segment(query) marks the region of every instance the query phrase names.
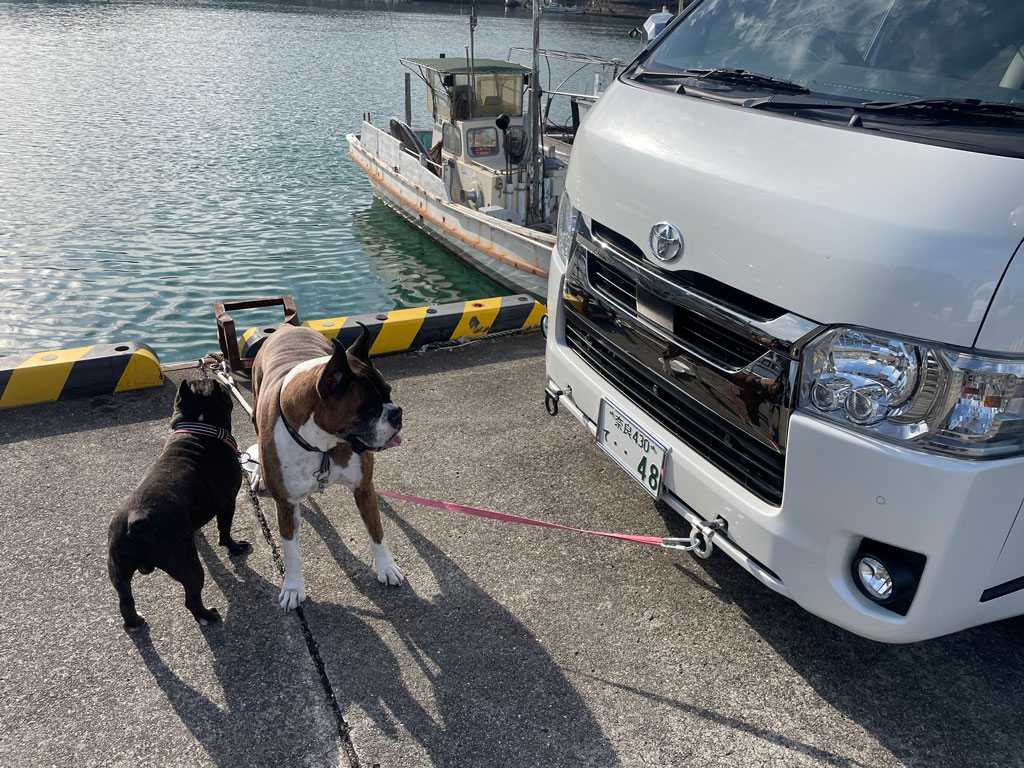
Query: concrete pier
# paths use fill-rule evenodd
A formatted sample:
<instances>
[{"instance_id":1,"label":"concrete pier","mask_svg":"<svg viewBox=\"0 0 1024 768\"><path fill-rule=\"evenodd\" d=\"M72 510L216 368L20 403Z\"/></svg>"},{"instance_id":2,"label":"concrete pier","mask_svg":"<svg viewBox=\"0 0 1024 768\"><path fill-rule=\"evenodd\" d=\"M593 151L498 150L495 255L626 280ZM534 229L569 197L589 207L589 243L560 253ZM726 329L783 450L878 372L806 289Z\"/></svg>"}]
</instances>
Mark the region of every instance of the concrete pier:
<instances>
[{"instance_id":1,"label":"concrete pier","mask_svg":"<svg viewBox=\"0 0 1024 768\"><path fill-rule=\"evenodd\" d=\"M300 612L284 613L275 602L281 579L273 505L266 496L239 495L234 534L254 544L249 556L233 560L216 545L215 524L204 529L198 544L207 573L205 601L220 611L224 621L201 628L184 608L181 588L161 572L135 578L137 604L149 627L135 635L124 632L105 570L105 536L110 515L164 445L176 384L197 371L169 374L162 388L0 411L0 584L0 765L7 766L736 766L1024 766L1024 645L1020 618L911 646L885 646L852 636L769 591L720 554L705 562L681 553L567 533L503 524L382 500L386 536L408 583L389 589L376 582L366 536L349 491L335 486L304 506L301 538L308 598ZM405 443L377 461L377 487L599 530L685 536L686 526L630 482L569 415L548 418L542 406L543 342L536 334L377 360L406 416ZM243 447L254 440L244 411L235 408L235 435Z\"/></svg>"}]
</instances>

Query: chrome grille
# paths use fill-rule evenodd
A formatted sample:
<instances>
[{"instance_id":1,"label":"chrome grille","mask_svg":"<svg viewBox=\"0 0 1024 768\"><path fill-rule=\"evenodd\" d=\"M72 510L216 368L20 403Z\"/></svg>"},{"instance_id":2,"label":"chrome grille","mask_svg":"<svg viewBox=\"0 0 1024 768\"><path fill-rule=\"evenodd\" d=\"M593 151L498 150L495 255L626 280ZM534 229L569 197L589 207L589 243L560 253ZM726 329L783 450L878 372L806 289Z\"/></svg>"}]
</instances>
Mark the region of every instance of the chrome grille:
<instances>
[{"instance_id":1,"label":"chrome grille","mask_svg":"<svg viewBox=\"0 0 1024 768\"><path fill-rule=\"evenodd\" d=\"M710 321L691 309L680 306L672 306L671 310L674 315L672 333L690 349L696 351L706 358L720 363L727 368L738 370L752 363L768 351L767 347ZM591 285L597 293L633 311L637 311L637 281L629 275L619 270L593 252L587 251L587 268Z\"/></svg>"},{"instance_id":2,"label":"chrome grille","mask_svg":"<svg viewBox=\"0 0 1024 768\"><path fill-rule=\"evenodd\" d=\"M598 222L592 221L591 228L595 237L606 242L614 247L624 255L638 262L642 262L645 258L642 249L631 240L609 228L604 226Z\"/></svg>"},{"instance_id":3,"label":"chrome grille","mask_svg":"<svg viewBox=\"0 0 1024 768\"><path fill-rule=\"evenodd\" d=\"M566 268L562 305L566 315L566 345L633 403L671 433L758 498L775 505L781 505L788 426L802 342L820 329L816 324L701 274L664 270L645 259L637 246L608 228L591 221L580 228Z\"/></svg>"},{"instance_id":4,"label":"chrome grille","mask_svg":"<svg viewBox=\"0 0 1024 768\"><path fill-rule=\"evenodd\" d=\"M605 262L590 255L588 259L588 272L591 283L598 292L635 311L637 307L636 292L636 282L632 280Z\"/></svg>"},{"instance_id":5,"label":"chrome grille","mask_svg":"<svg viewBox=\"0 0 1024 768\"><path fill-rule=\"evenodd\" d=\"M701 350L710 358L720 360L728 367L739 369L749 365L767 352L767 348L730 331L714 324L691 310L678 306L675 311L675 333L689 345Z\"/></svg>"},{"instance_id":6,"label":"chrome grille","mask_svg":"<svg viewBox=\"0 0 1024 768\"><path fill-rule=\"evenodd\" d=\"M659 385L657 378L630 357L619 353L591 332L573 315L568 315L566 327L566 345L601 375L612 383L638 407L657 421L696 452L752 493L770 504L781 505L784 470L784 456L765 447L752 437L730 426L706 409L684 397L675 396L668 388Z\"/></svg>"}]
</instances>

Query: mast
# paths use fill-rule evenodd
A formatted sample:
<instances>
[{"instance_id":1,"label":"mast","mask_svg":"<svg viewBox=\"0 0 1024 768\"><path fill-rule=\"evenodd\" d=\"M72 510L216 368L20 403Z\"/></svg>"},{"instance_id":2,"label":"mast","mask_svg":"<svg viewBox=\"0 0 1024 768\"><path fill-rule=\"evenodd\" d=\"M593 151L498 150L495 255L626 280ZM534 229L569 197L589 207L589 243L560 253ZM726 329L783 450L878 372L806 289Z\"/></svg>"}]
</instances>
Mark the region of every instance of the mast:
<instances>
[{"instance_id":1,"label":"mast","mask_svg":"<svg viewBox=\"0 0 1024 768\"><path fill-rule=\"evenodd\" d=\"M476 0L473 0L471 7L470 24L469 68L470 70L470 85L469 116L473 118L476 90L475 71L474 31L477 24L476 7Z\"/></svg>"},{"instance_id":2,"label":"mast","mask_svg":"<svg viewBox=\"0 0 1024 768\"><path fill-rule=\"evenodd\" d=\"M530 202L527 223L539 223L543 218L543 126L540 108L539 61L540 35L540 19L541 13L540 0L533 0L532 12L533 28L532 51L532 69L528 110L530 118L531 154L528 178L530 193Z\"/></svg>"}]
</instances>

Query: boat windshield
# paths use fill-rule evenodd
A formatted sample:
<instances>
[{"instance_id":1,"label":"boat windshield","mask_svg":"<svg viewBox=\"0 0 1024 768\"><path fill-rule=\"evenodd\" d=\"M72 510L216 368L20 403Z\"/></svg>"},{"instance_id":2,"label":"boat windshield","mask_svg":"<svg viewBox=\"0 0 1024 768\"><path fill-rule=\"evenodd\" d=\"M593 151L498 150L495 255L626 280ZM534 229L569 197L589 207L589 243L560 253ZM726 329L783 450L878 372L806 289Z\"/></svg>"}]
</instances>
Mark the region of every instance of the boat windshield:
<instances>
[{"instance_id":1,"label":"boat windshield","mask_svg":"<svg viewBox=\"0 0 1024 768\"><path fill-rule=\"evenodd\" d=\"M522 114L523 76L518 74L510 75L504 74L494 75L476 75L476 97L473 117L492 116L497 116L504 113L514 116Z\"/></svg>"},{"instance_id":2,"label":"boat windshield","mask_svg":"<svg viewBox=\"0 0 1024 768\"><path fill-rule=\"evenodd\" d=\"M971 99L1008 104L1024 104L1024 3L1019 0L814 0L704 0L665 33L631 75L655 77L694 71L744 70L748 90L758 90L757 80L747 73L801 86L814 94L861 101L890 101L928 99ZM779 89L762 79L765 90Z\"/></svg>"},{"instance_id":3,"label":"boat windshield","mask_svg":"<svg viewBox=\"0 0 1024 768\"><path fill-rule=\"evenodd\" d=\"M522 114L523 88L523 74L475 74L475 98L470 109L470 74L459 73L442 78L438 72L430 72L429 79L428 99L432 114L444 120L463 120L472 117L495 117L502 114L517 116Z\"/></svg>"}]
</instances>

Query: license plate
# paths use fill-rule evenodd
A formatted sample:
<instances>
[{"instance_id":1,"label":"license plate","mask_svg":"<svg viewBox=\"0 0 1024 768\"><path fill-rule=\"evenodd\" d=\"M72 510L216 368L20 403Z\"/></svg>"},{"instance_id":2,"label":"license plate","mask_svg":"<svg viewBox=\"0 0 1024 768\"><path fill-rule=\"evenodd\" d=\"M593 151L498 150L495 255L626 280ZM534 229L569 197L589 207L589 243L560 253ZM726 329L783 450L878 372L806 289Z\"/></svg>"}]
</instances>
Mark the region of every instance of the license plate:
<instances>
[{"instance_id":1,"label":"license plate","mask_svg":"<svg viewBox=\"0 0 1024 768\"><path fill-rule=\"evenodd\" d=\"M615 404L603 398L600 405L597 440L600 446L618 463L649 493L655 498L659 497L661 492L665 461L668 450L638 425Z\"/></svg>"}]
</instances>

